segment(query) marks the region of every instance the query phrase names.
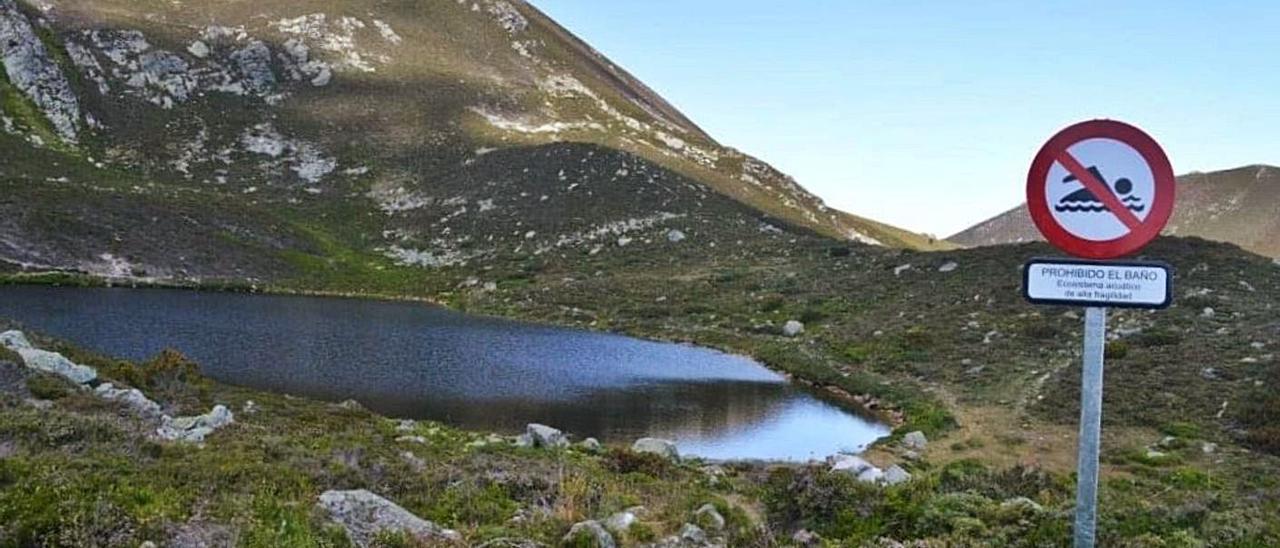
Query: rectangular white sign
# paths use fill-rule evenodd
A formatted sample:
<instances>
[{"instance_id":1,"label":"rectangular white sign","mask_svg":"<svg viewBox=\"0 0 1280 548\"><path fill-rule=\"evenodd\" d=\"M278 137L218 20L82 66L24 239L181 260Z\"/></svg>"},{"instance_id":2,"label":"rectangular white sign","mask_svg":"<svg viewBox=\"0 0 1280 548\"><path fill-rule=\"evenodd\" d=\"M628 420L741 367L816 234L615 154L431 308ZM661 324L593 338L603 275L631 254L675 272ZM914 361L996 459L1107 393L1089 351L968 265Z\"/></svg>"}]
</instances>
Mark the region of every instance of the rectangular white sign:
<instances>
[{"instance_id":1,"label":"rectangular white sign","mask_svg":"<svg viewBox=\"0 0 1280 548\"><path fill-rule=\"evenodd\" d=\"M1167 265L1156 263L1135 263L1034 259L1024 266L1024 294L1028 301L1038 304L1141 308L1166 308L1172 301L1172 269Z\"/></svg>"}]
</instances>

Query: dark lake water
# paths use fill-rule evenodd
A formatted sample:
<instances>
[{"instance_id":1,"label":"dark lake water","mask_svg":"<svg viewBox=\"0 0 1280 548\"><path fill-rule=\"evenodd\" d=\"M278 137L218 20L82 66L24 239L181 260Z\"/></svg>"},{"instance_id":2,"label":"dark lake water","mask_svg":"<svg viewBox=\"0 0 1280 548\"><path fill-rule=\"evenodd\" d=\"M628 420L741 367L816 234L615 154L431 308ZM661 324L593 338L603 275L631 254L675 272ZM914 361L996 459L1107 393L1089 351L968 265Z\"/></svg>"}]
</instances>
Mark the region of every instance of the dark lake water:
<instances>
[{"instance_id":1,"label":"dark lake water","mask_svg":"<svg viewBox=\"0 0 1280 548\"><path fill-rule=\"evenodd\" d=\"M207 375L226 383L335 401L354 399L377 412L396 417L436 420L467 428L517 433L529 422L541 422L564 430L579 439L592 435L607 443L624 443L646 435L674 439L684 453L719 459L739 458L805 460L844 451L859 451L889 430L885 426L839 408L795 386L750 359L692 346L647 341L615 335L541 326L458 313L423 304L349 299L273 296L148 289L92 289L0 286L0 316L105 354L132 359L146 359L166 348L175 348L198 361Z\"/></svg>"}]
</instances>

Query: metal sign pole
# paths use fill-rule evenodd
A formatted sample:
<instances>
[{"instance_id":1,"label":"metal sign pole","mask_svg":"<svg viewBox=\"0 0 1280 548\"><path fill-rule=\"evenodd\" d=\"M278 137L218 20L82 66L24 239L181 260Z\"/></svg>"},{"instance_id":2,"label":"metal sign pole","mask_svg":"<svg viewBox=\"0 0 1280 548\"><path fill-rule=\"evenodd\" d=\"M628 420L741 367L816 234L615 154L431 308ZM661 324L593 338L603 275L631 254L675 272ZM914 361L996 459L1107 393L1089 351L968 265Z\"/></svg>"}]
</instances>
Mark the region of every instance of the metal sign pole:
<instances>
[{"instance_id":1,"label":"metal sign pole","mask_svg":"<svg viewBox=\"0 0 1280 548\"><path fill-rule=\"evenodd\" d=\"M1106 324L1106 308L1089 306L1086 310L1084 334L1080 429L1078 458L1077 499L1075 521L1075 548L1093 548L1096 541L1098 476L1102 406L1104 357Z\"/></svg>"}]
</instances>

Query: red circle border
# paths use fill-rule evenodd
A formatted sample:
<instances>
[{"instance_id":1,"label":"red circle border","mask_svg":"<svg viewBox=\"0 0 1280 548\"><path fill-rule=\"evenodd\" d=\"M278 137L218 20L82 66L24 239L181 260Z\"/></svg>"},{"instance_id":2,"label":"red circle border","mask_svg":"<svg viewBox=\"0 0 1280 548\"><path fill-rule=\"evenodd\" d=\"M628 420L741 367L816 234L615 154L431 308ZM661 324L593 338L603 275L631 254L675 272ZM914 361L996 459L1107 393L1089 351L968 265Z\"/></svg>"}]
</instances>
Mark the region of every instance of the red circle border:
<instances>
[{"instance_id":1,"label":"red circle border","mask_svg":"<svg viewBox=\"0 0 1280 548\"><path fill-rule=\"evenodd\" d=\"M1176 199L1176 181L1171 163L1163 150L1153 138L1134 126L1114 120L1092 120L1072 125L1055 134L1037 153L1028 174L1027 185L1027 204L1031 219L1050 244L1069 254L1087 259L1109 259L1121 257L1136 252L1158 236L1172 215ZM1093 138L1106 138L1123 142L1134 148L1144 159L1152 171L1155 189L1152 210L1138 228L1119 238L1105 241L1088 240L1071 234L1056 221L1050 212L1045 191L1045 178L1060 153L1076 143Z\"/></svg>"}]
</instances>

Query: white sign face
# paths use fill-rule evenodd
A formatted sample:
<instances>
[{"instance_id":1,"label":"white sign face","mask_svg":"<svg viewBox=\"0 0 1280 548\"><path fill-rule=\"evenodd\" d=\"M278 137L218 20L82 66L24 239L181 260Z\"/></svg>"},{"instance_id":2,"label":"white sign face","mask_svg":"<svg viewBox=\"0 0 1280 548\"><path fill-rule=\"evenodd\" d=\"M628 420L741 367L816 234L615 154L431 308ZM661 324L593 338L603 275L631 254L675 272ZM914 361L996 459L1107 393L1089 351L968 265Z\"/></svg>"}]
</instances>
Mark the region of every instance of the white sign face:
<instances>
[{"instance_id":1,"label":"white sign face","mask_svg":"<svg viewBox=\"0 0 1280 548\"><path fill-rule=\"evenodd\" d=\"M1090 138L1069 146L1066 151L1085 169L1110 190L1137 219L1144 221L1151 212L1155 194L1155 178L1149 165L1136 149L1121 141L1105 138ZM1110 241L1127 235L1131 230L1096 196L1060 162L1053 162L1045 179L1045 197L1055 220L1068 232L1079 238L1094 241Z\"/></svg>"},{"instance_id":2,"label":"white sign face","mask_svg":"<svg viewBox=\"0 0 1280 548\"><path fill-rule=\"evenodd\" d=\"M1047 304L1152 308L1162 308L1168 306L1171 300L1171 273L1168 266L1153 264L1109 264L1074 262L1057 262L1036 260L1026 265L1024 289L1027 299L1033 302Z\"/></svg>"}]
</instances>

